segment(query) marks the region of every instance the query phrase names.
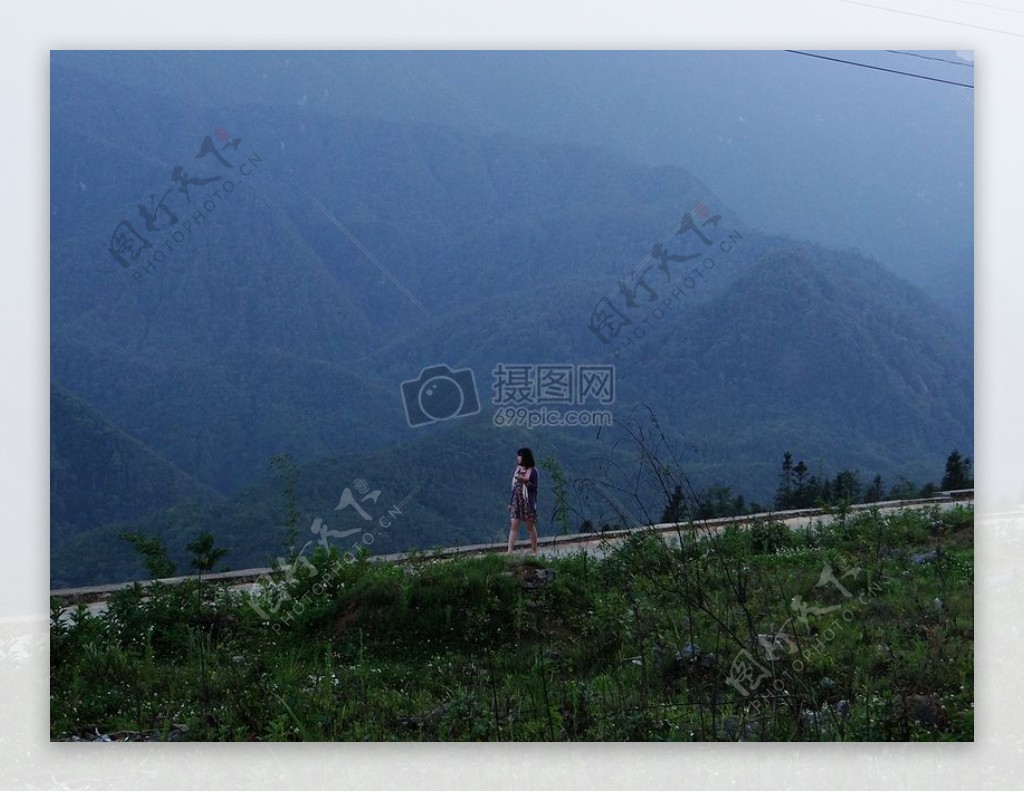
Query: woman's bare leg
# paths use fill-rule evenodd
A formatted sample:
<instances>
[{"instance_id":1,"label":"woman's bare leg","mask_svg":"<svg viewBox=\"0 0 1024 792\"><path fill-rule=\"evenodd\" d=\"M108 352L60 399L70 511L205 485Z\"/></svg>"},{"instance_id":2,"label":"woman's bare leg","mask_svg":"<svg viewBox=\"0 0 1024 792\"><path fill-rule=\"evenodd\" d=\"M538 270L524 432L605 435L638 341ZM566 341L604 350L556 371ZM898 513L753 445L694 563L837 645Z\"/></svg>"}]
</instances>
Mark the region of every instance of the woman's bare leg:
<instances>
[{"instance_id":1,"label":"woman's bare leg","mask_svg":"<svg viewBox=\"0 0 1024 792\"><path fill-rule=\"evenodd\" d=\"M532 553L536 555L538 551L538 535L536 527L536 520L532 520L527 522L527 529L530 541Z\"/></svg>"},{"instance_id":2,"label":"woman's bare leg","mask_svg":"<svg viewBox=\"0 0 1024 792\"><path fill-rule=\"evenodd\" d=\"M510 531L508 539L508 543L507 552L510 554L514 552L515 543L518 538L519 526L519 520L516 518L511 518Z\"/></svg>"}]
</instances>

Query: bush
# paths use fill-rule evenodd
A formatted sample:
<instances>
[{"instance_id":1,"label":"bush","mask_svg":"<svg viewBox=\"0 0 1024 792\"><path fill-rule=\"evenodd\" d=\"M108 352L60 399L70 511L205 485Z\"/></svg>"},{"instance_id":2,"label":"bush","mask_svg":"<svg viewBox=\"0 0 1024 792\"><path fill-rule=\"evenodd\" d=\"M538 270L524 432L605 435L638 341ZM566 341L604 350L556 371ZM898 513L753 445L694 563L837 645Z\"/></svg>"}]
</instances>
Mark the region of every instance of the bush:
<instances>
[{"instance_id":1,"label":"bush","mask_svg":"<svg viewBox=\"0 0 1024 792\"><path fill-rule=\"evenodd\" d=\"M783 523L776 521L756 521L749 530L750 534L750 546L752 551L756 553L774 554L781 550L793 547L795 542L791 529Z\"/></svg>"}]
</instances>

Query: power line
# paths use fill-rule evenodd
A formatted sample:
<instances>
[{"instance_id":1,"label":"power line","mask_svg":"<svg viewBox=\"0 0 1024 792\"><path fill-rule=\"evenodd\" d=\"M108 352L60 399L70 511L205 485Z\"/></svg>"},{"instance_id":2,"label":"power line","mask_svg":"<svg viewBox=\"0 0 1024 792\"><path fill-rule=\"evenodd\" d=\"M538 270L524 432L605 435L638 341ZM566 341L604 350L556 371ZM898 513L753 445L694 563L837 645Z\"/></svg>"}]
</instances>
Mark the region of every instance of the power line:
<instances>
[{"instance_id":1,"label":"power line","mask_svg":"<svg viewBox=\"0 0 1024 792\"><path fill-rule=\"evenodd\" d=\"M992 28L954 20L937 17L876 5L858 0L837 0L840 2L881 10L928 20L944 22L962 27L984 30L990 32L1000 33L1020 38L1024 38L1024 34L996 28Z\"/></svg>"},{"instance_id":2,"label":"power line","mask_svg":"<svg viewBox=\"0 0 1024 792\"><path fill-rule=\"evenodd\" d=\"M974 64L962 61L957 61L925 55L918 53L904 51L886 50L888 52L895 54L905 55L925 59L958 65L970 68L974 68Z\"/></svg>"},{"instance_id":3,"label":"power line","mask_svg":"<svg viewBox=\"0 0 1024 792\"><path fill-rule=\"evenodd\" d=\"M979 2L972 2L969 0L957 0L957 1L968 5L983 6L1013 13L1024 14L1024 11L1017 9L1009 8L1002 6Z\"/></svg>"},{"instance_id":4,"label":"power line","mask_svg":"<svg viewBox=\"0 0 1024 792\"><path fill-rule=\"evenodd\" d=\"M973 90L973 85L897 70L830 57L802 51L790 50L784 50L787 52L846 64L880 71L903 75L916 78L968 88Z\"/></svg>"}]
</instances>

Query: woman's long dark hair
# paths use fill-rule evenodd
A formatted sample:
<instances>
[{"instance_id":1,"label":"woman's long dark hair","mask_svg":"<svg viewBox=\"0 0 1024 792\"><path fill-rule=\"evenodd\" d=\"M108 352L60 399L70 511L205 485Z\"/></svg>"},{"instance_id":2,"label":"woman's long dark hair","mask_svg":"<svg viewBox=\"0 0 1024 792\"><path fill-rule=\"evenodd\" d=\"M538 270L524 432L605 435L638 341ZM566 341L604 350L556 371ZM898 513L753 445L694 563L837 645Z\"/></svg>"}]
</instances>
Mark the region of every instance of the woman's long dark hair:
<instances>
[{"instance_id":1,"label":"woman's long dark hair","mask_svg":"<svg viewBox=\"0 0 1024 792\"><path fill-rule=\"evenodd\" d=\"M531 468L535 467L534 457L530 448L520 448L516 453L522 457L522 465L527 468Z\"/></svg>"}]
</instances>

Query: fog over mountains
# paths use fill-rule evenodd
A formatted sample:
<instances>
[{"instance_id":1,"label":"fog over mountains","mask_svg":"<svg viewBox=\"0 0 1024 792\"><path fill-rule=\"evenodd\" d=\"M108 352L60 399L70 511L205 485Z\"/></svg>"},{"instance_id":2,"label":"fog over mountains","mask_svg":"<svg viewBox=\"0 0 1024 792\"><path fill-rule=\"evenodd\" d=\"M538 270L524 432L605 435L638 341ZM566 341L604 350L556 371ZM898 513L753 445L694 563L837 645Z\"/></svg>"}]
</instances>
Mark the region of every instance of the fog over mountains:
<instances>
[{"instance_id":1,"label":"fog over mountains","mask_svg":"<svg viewBox=\"0 0 1024 792\"><path fill-rule=\"evenodd\" d=\"M973 92L784 53L68 53L53 53L51 65L51 583L64 585L119 580L141 573L119 530L161 534L176 555L200 528L212 530L233 568L260 564L282 550L282 483L267 467L274 455L290 454L296 463L301 539L317 516L354 528L360 518L334 510L344 489L360 479L381 492L378 511L416 492L374 551L493 540L506 530L505 490L518 445L558 462L573 481L610 478L633 462L622 429L652 412L698 490L717 484L770 504L783 451L790 450L823 475L845 468L888 480L938 481L950 449L973 457ZM541 365L614 367L614 399L550 402L548 408L610 409L618 427L495 427L496 368ZM461 403L451 417L420 415L403 387L437 364L450 367ZM599 521L610 512L574 487L579 513Z\"/></svg>"}]
</instances>

